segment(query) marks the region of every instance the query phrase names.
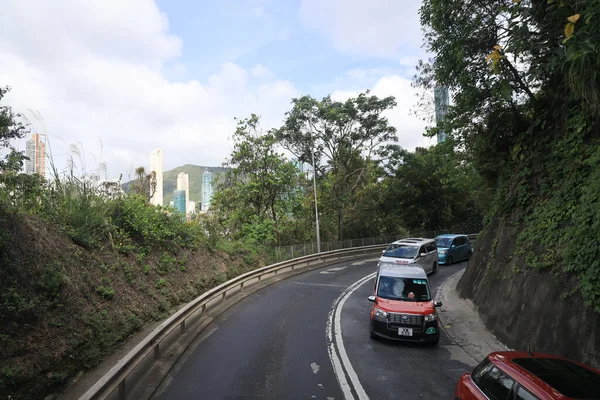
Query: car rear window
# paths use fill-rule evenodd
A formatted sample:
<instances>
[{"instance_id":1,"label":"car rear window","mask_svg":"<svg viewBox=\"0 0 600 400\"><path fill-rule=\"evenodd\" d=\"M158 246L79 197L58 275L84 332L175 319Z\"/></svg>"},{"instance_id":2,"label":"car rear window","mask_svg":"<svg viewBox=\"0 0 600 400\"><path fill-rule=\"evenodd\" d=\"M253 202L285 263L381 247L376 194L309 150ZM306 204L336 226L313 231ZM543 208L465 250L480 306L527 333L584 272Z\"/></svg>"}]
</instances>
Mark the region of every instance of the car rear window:
<instances>
[{"instance_id":1,"label":"car rear window","mask_svg":"<svg viewBox=\"0 0 600 400\"><path fill-rule=\"evenodd\" d=\"M562 394L567 397L579 399L596 399L600 398L600 375L567 360L547 358L515 358L512 362L532 373Z\"/></svg>"},{"instance_id":2,"label":"car rear window","mask_svg":"<svg viewBox=\"0 0 600 400\"><path fill-rule=\"evenodd\" d=\"M384 257L404 258L413 259L417 255L418 247L413 246L404 244L393 244L388 247L383 255Z\"/></svg>"}]
</instances>

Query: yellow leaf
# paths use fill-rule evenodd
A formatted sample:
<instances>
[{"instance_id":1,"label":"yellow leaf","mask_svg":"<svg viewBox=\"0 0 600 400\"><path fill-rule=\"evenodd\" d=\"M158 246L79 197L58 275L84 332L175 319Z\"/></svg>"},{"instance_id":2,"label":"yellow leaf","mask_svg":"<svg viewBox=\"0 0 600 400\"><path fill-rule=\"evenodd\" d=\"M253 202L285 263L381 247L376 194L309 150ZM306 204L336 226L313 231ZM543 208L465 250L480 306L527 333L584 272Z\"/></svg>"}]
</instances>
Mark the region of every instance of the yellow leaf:
<instances>
[{"instance_id":1,"label":"yellow leaf","mask_svg":"<svg viewBox=\"0 0 600 400\"><path fill-rule=\"evenodd\" d=\"M567 18L569 22L573 23L574 24L579 20L580 16L580 14L576 14Z\"/></svg>"},{"instance_id":2,"label":"yellow leaf","mask_svg":"<svg viewBox=\"0 0 600 400\"><path fill-rule=\"evenodd\" d=\"M521 0L513 0L513 3L520 3Z\"/></svg>"},{"instance_id":3,"label":"yellow leaf","mask_svg":"<svg viewBox=\"0 0 600 400\"><path fill-rule=\"evenodd\" d=\"M493 48L498 51L501 49L501 46L497 45L496 44Z\"/></svg>"},{"instance_id":4,"label":"yellow leaf","mask_svg":"<svg viewBox=\"0 0 600 400\"><path fill-rule=\"evenodd\" d=\"M574 27L576 26L572 23L570 22L565 26L565 30L564 30L566 38L571 38L574 32Z\"/></svg>"}]
</instances>

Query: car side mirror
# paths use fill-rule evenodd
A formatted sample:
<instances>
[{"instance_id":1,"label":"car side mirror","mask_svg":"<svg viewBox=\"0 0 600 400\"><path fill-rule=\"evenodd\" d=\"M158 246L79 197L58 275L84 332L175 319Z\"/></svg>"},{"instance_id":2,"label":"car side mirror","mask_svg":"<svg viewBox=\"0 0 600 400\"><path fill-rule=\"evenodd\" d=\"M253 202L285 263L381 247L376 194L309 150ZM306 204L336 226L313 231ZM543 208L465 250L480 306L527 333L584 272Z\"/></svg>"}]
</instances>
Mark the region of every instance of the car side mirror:
<instances>
[{"instance_id":1,"label":"car side mirror","mask_svg":"<svg viewBox=\"0 0 600 400\"><path fill-rule=\"evenodd\" d=\"M382 255L384 255L386 250L382 250Z\"/></svg>"},{"instance_id":2,"label":"car side mirror","mask_svg":"<svg viewBox=\"0 0 600 400\"><path fill-rule=\"evenodd\" d=\"M435 301L434 303L434 307L440 307L442 306L442 302L440 301Z\"/></svg>"},{"instance_id":3,"label":"car side mirror","mask_svg":"<svg viewBox=\"0 0 600 400\"><path fill-rule=\"evenodd\" d=\"M451 248L455 248L456 246L456 244L452 244Z\"/></svg>"},{"instance_id":4,"label":"car side mirror","mask_svg":"<svg viewBox=\"0 0 600 400\"><path fill-rule=\"evenodd\" d=\"M368 299L370 302L376 302L376 297L374 296L369 296Z\"/></svg>"},{"instance_id":5,"label":"car side mirror","mask_svg":"<svg viewBox=\"0 0 600 400\"><path fill-rule=\"evenodd\" d=\"M427 255L427 253L422 253L421 252L420 257L426 257Z\"/></svg>"}]
</instances>

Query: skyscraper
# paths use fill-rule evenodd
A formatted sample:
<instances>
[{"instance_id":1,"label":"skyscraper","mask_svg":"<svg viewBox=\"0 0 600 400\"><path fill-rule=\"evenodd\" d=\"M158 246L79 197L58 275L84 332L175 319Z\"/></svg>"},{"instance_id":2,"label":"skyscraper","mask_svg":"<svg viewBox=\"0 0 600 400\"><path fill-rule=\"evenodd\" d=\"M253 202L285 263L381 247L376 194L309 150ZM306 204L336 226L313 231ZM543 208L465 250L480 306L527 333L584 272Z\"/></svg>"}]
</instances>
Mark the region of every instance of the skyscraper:
<instances>
[{"instance_id":1,"label":"skyscraper","mask_svg":"<svg viewBox=\"0 0 600 400\"><path fill-rule=\"evenodd\" d=\"M202 183L202 210L205 211L209 209L213 193L212 180L212 174L209 170L205 170L203 174Z\"/></svg>"},{"instance_id":2,"label":"skyscraper","mask_svg":"<svg viewBox=\"0 0 600 400\"><path fill-rule=\"evenodd\" d=\"M41 135L37 134L33 134L31 139L26 142L26 156L30 159L25 161L25 174L31 174L37 173L44 177L46 176L46 144L42 140Z\"/></svg>"},{"instance_id":3,"label":"skyscraper","mask_svg":"<svg viewBox=\"0 0 600 400\"><path fill-rule=\"evenodd\" d=\"M163 204L163 154L162 149L158 148L150 152L150 172L156 172L156 189L154 195L150 200L151 204L162 206Z\"/></svg>"},{"instance_id":4,"label":"skyscraper","mask_svg":"<svg viewBox=\"0 0 600 400\"><path fill-rule=\"evenodd\" d=\"M174 193L174 208L178 211L184 216L186 215L186 202L185 200L186 194L184 190L176 190L172 193Z\"/></svg>"},{"instance_id":5,"label":"skyscraper","mask_svg":"<svg viewBox=\"0 0 600 400\"><path fill-rule=\"evenodd\" d=\"M447 87L443 86L435 86L434 89L435 115L436 119L436 123L439 125L448 111L449 101L449 92ZM438 143L442 143L446 138L446 133L441 130L438 134L437 139Z\"/></svg>"},{"instance_id":6,"label":"skyscraper","mask_svg":"<svg viewBox=\"0 0 600 400\"><path fill-rule=\"evenodd\" d=\"M189 192L190 188L189 181L189 177L188 173L180 172L177 177L177 190L185 190L186 192L186 204L190 203L189 202Z\"/></svg>"}]
</instances>

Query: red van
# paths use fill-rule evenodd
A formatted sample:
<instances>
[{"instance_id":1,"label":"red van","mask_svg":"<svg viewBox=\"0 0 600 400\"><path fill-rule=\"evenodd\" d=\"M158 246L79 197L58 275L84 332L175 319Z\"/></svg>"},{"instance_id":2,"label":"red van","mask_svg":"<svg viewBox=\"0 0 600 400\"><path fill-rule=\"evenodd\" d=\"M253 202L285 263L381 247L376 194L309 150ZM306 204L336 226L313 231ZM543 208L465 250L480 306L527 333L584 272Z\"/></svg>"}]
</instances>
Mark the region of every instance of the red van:
<instances>
[{"instance_id":1,"label":"red van","mask_svg":"<svg viewBox=\"0 0 600 400\"><path fill-rule=\"evenodd\" d=\"M492 352L470 373L465 373L460 377L455 390L454 400L544 400L573 399L600 400L600 371L580 363L561 357L539 353L515 352Z\"/></svg>"},{"instance_id":2,"label":"red van","mask_svg":"<svg viewBox=\"0 0 600 400\"><path fill-rule=\"evenodd\" d=\"M431 343L436 345L439 340L439 329L436 308L442 306L441 302L434 302L431 293L426 273L420 266L381 266L376 277L373 295L369 297L369 301L373 302L370 319L370 335L372 339L381 337L390 339Z\"/></svg>"}]
</instances>

